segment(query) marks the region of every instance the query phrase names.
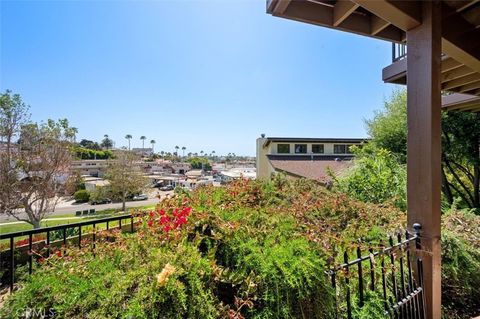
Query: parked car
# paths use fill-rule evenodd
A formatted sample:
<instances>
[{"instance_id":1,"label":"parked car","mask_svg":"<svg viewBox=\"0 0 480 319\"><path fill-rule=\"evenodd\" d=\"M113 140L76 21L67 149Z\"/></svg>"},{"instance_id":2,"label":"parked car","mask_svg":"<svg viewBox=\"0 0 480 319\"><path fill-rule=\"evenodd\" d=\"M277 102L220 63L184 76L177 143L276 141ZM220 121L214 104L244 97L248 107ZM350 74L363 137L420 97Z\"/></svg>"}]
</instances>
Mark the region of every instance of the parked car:
<instances>
[{"instance_id":1,"label":"parked car","mask_svg":"<svg viewBox=\"0 0 480 319\"><path fill-rule=\"evenodd\" d=\"M133 198L134 201L147 200L148 198L149 197L145 194L138 194L140 195L135 195Z\"/></svg>"},{"instance_id":2,"label":"parked car","mask_svg":"<svg viewBox=\"0 0 480 319\"><path fill-rule=\"evenodd\" d=\"M103 199L94 200L90 201L90 204L93 205L108 204L112 202L112 200L107 198Z\"/></svg>"},{"instance_id":3,"label":"parked car","mask_svg":"<svg viewBox=\"0 0 480 319\"><path fill-rule=\"evenodd\" d=\"M161 187L160 190L163 191L170 191L174 190L174 186L172 185L168 185Z\"/></svg>"}]
</instances>

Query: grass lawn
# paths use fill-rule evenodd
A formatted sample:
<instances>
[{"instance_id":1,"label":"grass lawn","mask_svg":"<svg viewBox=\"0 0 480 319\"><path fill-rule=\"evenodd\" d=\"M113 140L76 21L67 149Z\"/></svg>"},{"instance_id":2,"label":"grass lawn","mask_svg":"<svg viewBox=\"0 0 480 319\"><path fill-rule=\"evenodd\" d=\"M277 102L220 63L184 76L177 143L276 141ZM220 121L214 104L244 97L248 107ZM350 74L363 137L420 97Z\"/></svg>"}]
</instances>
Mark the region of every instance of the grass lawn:
<instances>
[{"instance_id":1,"label":"grass lawn","mask_svg":"<svg viewBox=\"0 0 480 319\"><path fill-rule=\"evenodd\" d=\"M85 216L80 218L75 216L75 213L71 213L52 216L41 222L42 227L46 227L59 225L70 224L79 222L91 219L95 219L106 218L115 215L118 209L107 209L105 210L97 211L95 215ZM8 223L0 224L0 234L2 234L32 229L32 225L24 222L19 223L17 222L10 222ZM134 208L136 209L145 210L152 209L156 206L152 205ZM110 224L113 226L117 225L118 227L118 223L114 222Z\"/></svg>"}]
</instances>

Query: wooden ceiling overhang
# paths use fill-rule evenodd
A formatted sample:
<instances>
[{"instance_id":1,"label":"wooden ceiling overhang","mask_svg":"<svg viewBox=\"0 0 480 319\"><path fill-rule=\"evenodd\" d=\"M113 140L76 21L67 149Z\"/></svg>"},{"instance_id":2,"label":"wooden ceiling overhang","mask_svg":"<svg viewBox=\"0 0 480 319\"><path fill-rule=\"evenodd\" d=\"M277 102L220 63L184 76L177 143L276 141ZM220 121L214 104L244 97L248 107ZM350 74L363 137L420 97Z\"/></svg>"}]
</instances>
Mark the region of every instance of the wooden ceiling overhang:
<instances>
[{"instance_id":1,"label":"wooden ceiling overhang","mask_svg":"<svg viewBox=\"0 0 480 319\"><path fill-rule=\"evenodd\" d=\"M405 32L421 24L421 1L379 0L268 0L267 5L267 12L275 16L308 23L397 43L408 43ZM442 90L459 93L480 96L480 0L442 0L442 68ZM407 58L394 62L383 70L382 78L385 82L402 84L406 83Z\"/></svg>"}]
</instances>

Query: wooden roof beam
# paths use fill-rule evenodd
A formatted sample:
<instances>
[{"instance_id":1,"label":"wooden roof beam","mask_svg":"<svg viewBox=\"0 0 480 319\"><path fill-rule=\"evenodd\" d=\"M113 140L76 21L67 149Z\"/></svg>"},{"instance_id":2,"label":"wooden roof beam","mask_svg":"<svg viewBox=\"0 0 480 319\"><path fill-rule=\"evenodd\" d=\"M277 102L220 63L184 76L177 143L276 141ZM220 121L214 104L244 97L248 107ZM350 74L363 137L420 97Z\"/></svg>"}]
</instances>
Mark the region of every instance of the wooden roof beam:
<instances>
[{"instance_id":1,"label":"wooden roof beam","mask_svg":"<svg viewBox=\"0 0 480 319\"><path fill-rule=\"evenodd\" d=\"M479 81L464 85L460 87L459 91L463 93L466 92L475 91L476 93L477 89L480 89L480 79Z\"/></svg>"},{"instance_id":2,"label":"wooden roof beam","mask_svg":"<svg viewBox=\"0 0 480 319\"><path fill-rule=\"evenodd\" d=\"M480 47L477 41L472 40L474 39L480 39L480 29L476 29L473 25L468 22L458 13L453 9L444 4L442 7L442 51L458 61L466 65L475 71L480 73Z\"/></svg>"},{"instance_id":3,"label":"wooden roof beam","mask_svg":"<svg viewBox=\"0 0 480 319\"><path fill-rule=\"evenodd\" d=\"M442 82L446 82L449 81L466 76L467 75L473 74L476 72L466 66L461 66L461 67L451 70L442 74Z\"/></svg>"},{"instance_id":4,"label":"wooden roof beam","mask_svg":"<svg viewBox=\"0 0 480 319\"><path fill-rule=\"evenodd\" d=\"M267 2L267 12L269 12L273 14L274 15L281 15L284 13L291 1L292 0L271 0Z\"/></svg>"},{"instance_id":5,"label":"wooden roof beam","mask_svg":"<svg viewBox=\"0 0 480 319\"><path fill-rule=\"evenodd\" d=\"M352 0L378 17L389 22L402 30L407 31L421 24L421 11L420 13L421 5L416 1L398 1L378 0L374 1L368 0Z\"/></svg>"},{"instance_id":6,"label":"wooden roof beam","mask_svg":"<svg viewBox=\"0 0 480 319\"><path fill-rule=\"evenodd\" d=\"M459 5L460 6L456 8L456 12L461 12L465 10L471 6L472 6L480 1L478 0L456 0L456 1Z\"/></svg>"},{"instance_id":7,"label":"wooden roof beam","mask_svg":"<svg viewBox=\"0 0 480 319\"><path fill-rule=\"evenodd\" d=\"M461 63L449 57L448 57L442 61L441 67L441 71L442 73L450 71L457 68L461 67L462 65Z\"/></svg>"},{"instance_id":8,"label":"wooden roof beam","mask_svg":"<svg viewBox=\"0 0 480 319\"><path fill-rule=\"evenodd\" d=\"M453 94L442 96L442 109L447 111L460 110L462 111L467 109L476 108L480 108L480 97L472 95L456 93Z\"/></svg>"},{"instance_id":9,"label":"wooden roof beam","mask_svg":"<svg viewBox=\"0 0 480 319\"><path fill-rule=\"evenodd\" d=\"M346 0L340 0L334 5L333 14L333 26L335 27L339 25L353 13L359 6L359 5L353 2Z\"/></svg>"},{"instance_id":10,"label":"wooden roof beam","mask_svg":"<svg viewBox=\"0 0 480 319\"><path fill-rule=\"evenodd\" d=\"M376 35L382 31L387 27L391 24L390 23L380 18L375 15L372 15L370 19L371 29L371 33L372 35Z\"/></svg>"},{"instance_id":11,"label":"wooden roof beam","mask_svg":"<svg viewBox=\"0 0 480 319\"><path fill-rule=\"evenodd\" d=\"M474 74L468 75L442 84L442 90L450 90L454 88L461 87L465 86L465 85L479 81L480 81L480 74L476 73Z\"/></svg>"},{"instance_id":12,"label":"wooden roof beam","mask_svg":"<svg viewBox=\"0 0 480 319\"><path fill-rule=\"evenodd\" d=\"M334 6L328 6L309 1L290 1L284 13L280 15L281 17L294 20L317 25L358 34L379 38L390 41L396 42L400 42L403 33L397 28L386 28L378 35L371 35L370 17L366 15L352 14L337 27L333 27L334 19ZM273 15L277 15L275 11L270 11ZM271 4L268 8L272 8Z\"/></svg>"}]
</instances>

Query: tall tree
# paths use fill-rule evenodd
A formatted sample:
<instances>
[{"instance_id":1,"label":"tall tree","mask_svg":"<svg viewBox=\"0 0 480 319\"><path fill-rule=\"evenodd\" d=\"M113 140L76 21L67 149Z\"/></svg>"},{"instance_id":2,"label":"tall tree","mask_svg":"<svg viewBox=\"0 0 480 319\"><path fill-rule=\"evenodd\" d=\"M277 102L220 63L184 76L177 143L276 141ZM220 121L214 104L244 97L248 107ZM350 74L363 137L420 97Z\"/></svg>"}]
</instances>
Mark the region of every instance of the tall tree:
<instances>
[{"instance_id":1,"label":"tall tree","mask_svg":"<svg viewBox=\"0 0 480 319\"><path fill-rule=\"evenodd\" d=\"M178 155L178 151L180 147L179 146L175 146L175 151L176 149L175 154L177 157Z\"/></svg>"},{"instance_id":2,"label":"tall tree","mask_svg":"<svg viewBox=\"0 0 480 319\"><path fill-rule=\"evenodd\" d=\"M442 117L442 176L443 182L442 189L448 201L452 204L455 196L459 196L464 204L471 208L480 208L480 113L460 112L443 112Z\"/></svg>"},{"instance_id":3,"label":"tall tree","mask_svg":"<svg viewBox=\"0 0 480 319\"><path fill-rule=\"evenodd\" d=\"M88 149L93 150L101 150L101 149L100 145L96 142L90 140L82 139L79 144L81 146Z\"/></svg>"},{"instance_id":4,"label":"tall tree","mask_svg":"<svg viewBox=\"0 0 480 319\"><path fill-rule=\"evenodd\" d=\"M185 157L185 152L186 148L184 145L182 148L182 157Z\"/></svg>"},{"instance_id":5,"label":"tall tree","mask_svg":"<svg viewBox=\"0 0 480 319\"><path fill-rule=\"evenodd\" d=\"M110 185L109 186L113 195L118 197L122 202L122 210L125 211L126 207L126 197L137 194L143 191L147 184L146 180L143 175L140 167L136 164L137 158L135 155L130 152L118 152L116 159L111 161L108 166L105 175L105 179L109 181Z\"/></svg>"},{"instance_id":6,"label":"tall tree","mask_svg":"<svg viewBox=\"0 0 480 319\"><path fill-rule=\"evenodd\" d=\"M132 135L128 134L125 136L125 139L129 140L128 141L128 150L130 150L130 140L132 139Z\"/></svg>"},{"instance_id":7,"label":"tall tree","mask_svg":"<svg viewBox=\"0 0 480 319\"><path fill-rule=\"evenodd\" d=\"M397 155L402 163L406 163L407 145L407 110L406 106L407 102L407 94L406 90L395 90L390 99L385 101L383 109L375 112L373 119L365 120L368 134L372 138L372 142L377 146L388 150Z\"/></svg>"},{"instance_id":8,"label":"tall tree","mask_svg":"<svg viewBox=\"0 0 480 319\"><path fill-rule=\"evenodd\" d=\"M462 206L480 209L480 156L479 152L480 146L480 114L465 112L442 112L442 191L448 203L453 204L455 198L460 198ZM366 121L367 129L372 139L372 143L379 147L389 150L397 156L400 162L405 163L407 154L406 144L407 140L407 113L406 108L407 94L405 90L394 91L390 100L385 102L384 109L375 113L374 118Z\"/></svg>"},{"instance_id":9,"label":"tall tree","mask_svg":"<svg viewBox=\"0 0 480 319\"><path fill-rule=\"evenodd\" d=\"M60 194L64 191L71 157L69 149L73 143L73 130L66 119L57 121L49 120L45 123L39 124L29 122L28 107L24 104L19 95L11 95L10 90L0 96L0 135L5 144L1 150L0 163L0 213L7 214L20 221L30 223L35 228L39 228L41 220L49 213L54 211Z\"/></svg>"},{"instance_id":10,"label":"tall tree","mask_svg":"<svg viewBox=\"0 0 480 319\"><path fill-rule=\"evenodd\" d=\"M156 143L156 141L152 139L150 142L150 143L152 147L152 153L154 153L154 146Z\"/></svg>"},{"instance_id":11,"label":"tall tree","mask_svg":"<svg viewBox=\"0 0 480 319\"><path fill-rule=\"evenodd\" d=\"M142 149L144 149L144 143L146 139L146 136L141 136L140 138L142 142Z\"/></svg>"},{"instance_id":12,"label":"tall tree","mask_svg":"<svg viewBox=\"0 0 480 319\"><path fill-rule=\"evenodd\" d=\"M104 138L101 143L100 146L106 149L107 150L113 147L113 140L112 140L108 137L110 136L106 134L105 133Z\"/></svg>"}]
</instances>

